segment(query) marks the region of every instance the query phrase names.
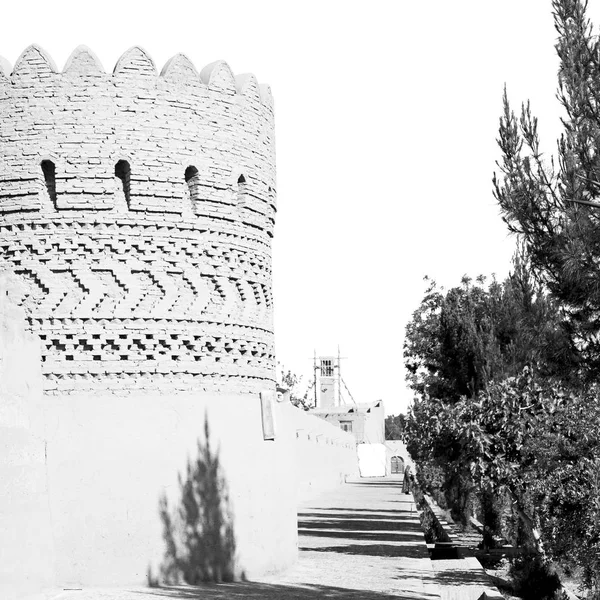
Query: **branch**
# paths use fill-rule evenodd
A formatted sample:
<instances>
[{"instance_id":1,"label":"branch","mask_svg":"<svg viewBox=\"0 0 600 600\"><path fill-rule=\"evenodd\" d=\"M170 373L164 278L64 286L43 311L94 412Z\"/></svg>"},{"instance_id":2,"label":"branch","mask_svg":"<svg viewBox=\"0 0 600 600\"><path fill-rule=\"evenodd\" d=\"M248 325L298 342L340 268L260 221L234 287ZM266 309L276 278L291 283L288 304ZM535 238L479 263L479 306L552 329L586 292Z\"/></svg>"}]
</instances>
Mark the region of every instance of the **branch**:
<instances>
[{"instance_id":1,"label":"branch","mask_svg":"<svg viewBox=\"0 0 600 600\"><path fill-rule=\"evenodd\" d=\"M600 208L600 203L593 202L589 201L578 200L572 199L566 199L566 201L575 203L589 206L593 207Z\"/></svg>"}]
</instances>

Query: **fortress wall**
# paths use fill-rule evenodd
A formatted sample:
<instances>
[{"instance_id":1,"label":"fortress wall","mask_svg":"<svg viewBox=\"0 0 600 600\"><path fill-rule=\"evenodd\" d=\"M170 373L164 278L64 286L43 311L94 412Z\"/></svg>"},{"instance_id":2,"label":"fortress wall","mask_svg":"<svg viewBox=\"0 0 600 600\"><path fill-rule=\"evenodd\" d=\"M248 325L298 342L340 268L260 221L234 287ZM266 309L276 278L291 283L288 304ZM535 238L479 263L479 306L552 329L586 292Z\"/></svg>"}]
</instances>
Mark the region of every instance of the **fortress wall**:
<instances>
[{"instance_id":1,"label":"fortress wall","mask_svg":"<svg viewBox=\"0 0 600 600\"><path fill-rule=\"evenodd\" d=\"M238 576L245 572L247 577L284 568L296 559L296 518L293 473L289 468L290 441L281 436L274 441L263 441L259 398L253 396L180 395L160 396L99 397L96 402L85 396L49 397L46 406L49 481L56 550L57 579L63 584L78 586L144 584L149 565L157 576L165 550L162 521L159 517L159 499L165 491L171 508L182 505L178 475L185 479L187 459L196 459L198 441L204 444L205 418L208 422L211 451L219 459L228 488L235 540Z\"/></svg>"},{"instance_id":2,"label":"fortress wall","mask_svg":"<svg viewBox=\"0 0 600 600\"><path fill-rule=\"evenodd\" d=\"M7 600L33 595L54 585L54 551L45 462L45 439L35 431L39 418L39 410L42 393L39 341L25 330L24 311L10 302L7 292L5 276L0 275L0 515L0 597Z\"/></svg>"},{"instance_id":3,"label":"fortress wall","mask_svg":"<svg viewBox=\"0 0 600 600\"><path fill-rule=\"evenodd\" d=\"M344 431L339 428L288 403L282 403L282 415L289 437L294 440L294 453L293 457L297 498L300 503L308 500L345 482L346 478L358 476L358 462L356 450L356 441L353 435Z\"/></svg>"}]
</instances>

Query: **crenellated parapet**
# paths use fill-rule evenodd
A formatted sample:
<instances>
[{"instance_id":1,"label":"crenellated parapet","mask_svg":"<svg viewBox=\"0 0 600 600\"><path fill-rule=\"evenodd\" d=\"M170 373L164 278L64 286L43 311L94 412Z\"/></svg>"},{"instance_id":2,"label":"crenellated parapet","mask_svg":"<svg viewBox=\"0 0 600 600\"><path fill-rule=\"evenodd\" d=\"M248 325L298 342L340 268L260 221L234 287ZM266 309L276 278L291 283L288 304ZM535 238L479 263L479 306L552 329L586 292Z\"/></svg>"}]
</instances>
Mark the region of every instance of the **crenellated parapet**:
<instances>
[{"instance_id":1,"label":"crenellated parapet","mask_svg":"<svg viewBox=\"0 0 600 600\"><path fill-rule=\"evenodd\" d=\"M47 393L96 390L219 388L231 392L233 383L245 391L257 391L274 380L271 283L271 248L276 200L273 102L269 87L258 83L253 75L234 76L225 61L214 62L198 72L189 59L180 53L168 61L159 75L148 54L136 46L121 56L113 72L108 74L88 47L77 47L60 73L44 50L33 44L19 58L12 69L0 58L0 261L12 273L13 293L25 308L31 327L41 338Z\"/></svg>"},{"instance_id":2,"label":"crenellated parapet","mask_svg":"<svg viewBox=\"0 0 600 600\"><path fill-rule=\"evenodd\" d=\"M83 46L75 50L60 73L51 59L39 46L30 46L18 59L10 75L6 64L0 72L0 212L80 210L144 211L227 218L272 234L275 200L274 142L272 97L268 86L260 86L253 75L234 76L223 60L210 64L199 73L185 55L177 55L167 62L159 76L150 57L139 47L130 48L119 60L112 74L106 73L93 53Z\"/></svg>"}]
</instances>

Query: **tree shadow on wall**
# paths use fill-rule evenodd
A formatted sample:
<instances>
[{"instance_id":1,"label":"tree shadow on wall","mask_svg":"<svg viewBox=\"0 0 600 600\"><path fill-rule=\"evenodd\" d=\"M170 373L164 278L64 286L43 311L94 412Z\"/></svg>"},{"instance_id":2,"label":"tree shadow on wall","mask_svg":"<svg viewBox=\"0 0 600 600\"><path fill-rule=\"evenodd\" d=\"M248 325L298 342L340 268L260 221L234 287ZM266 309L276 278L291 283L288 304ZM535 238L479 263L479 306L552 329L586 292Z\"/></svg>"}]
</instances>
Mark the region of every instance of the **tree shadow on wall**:
<instances>
[{"instance_id":1,"label":"tree shadow on wall","mask_svg":"<svg viewBox=\"0 0 600 600\"><path fill-rule=\"evenodd\" d=\"M198 451L196 459L188 462L185 477L179 474L180 499L179 504L171 509L165 493L159 500L159 512L163 527L163 538L165 545L165 554L159 569L158 577L154 576L149 566L148 573L149 587L157 587L162 584L173 585L184 583L195 585L204 582L231 582L237 578L235 559L236 551L232 512L229 499L228 487L218 455L211 447L208 420L205 416L204 440L198 440Z\"/></svg>"}]
</instances>

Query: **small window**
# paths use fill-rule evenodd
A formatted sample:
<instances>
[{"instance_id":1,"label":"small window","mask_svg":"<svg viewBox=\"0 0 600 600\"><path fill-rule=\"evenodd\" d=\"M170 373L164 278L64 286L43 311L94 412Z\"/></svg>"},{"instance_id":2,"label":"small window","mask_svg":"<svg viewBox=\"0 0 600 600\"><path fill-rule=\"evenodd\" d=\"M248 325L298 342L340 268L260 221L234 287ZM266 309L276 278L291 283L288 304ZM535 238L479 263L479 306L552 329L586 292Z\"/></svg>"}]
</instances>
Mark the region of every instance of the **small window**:
<instances>
[{"instance_id":1,"label":"small window","mask_svg":"<svg viewBox=\"0 0 600 600\"><path fill-rule=\"evenodd\" d=\"M115 176L121 180L123 193L128 207L130 206L130 190L131 170L129 162L125 160L119 160L115 166Z\"/></svg>"},{"instance_id":2,"label":"small window","mask_svg":"<svg viewBox=\"0 0 600 600\"><path fill-rule=\"evenodd\" d=\"M340 426L342 430L347 432L352 433L352 421L340 421Z\"/></svg>"},{"instance_id":3,"label":"small window","mask_svg":"<svg viewBox=\"0 0 600 600\"><path fill-rule=\"evenodd\" d=\"M244 207L246 202L247 192L247 184L245 176L242 174L238 177L237 186L238 186L237 193L237 205L240 207Z\"/></svg>"},{"instance_id":4,"label":"small window","mask_svg":"<svg viewBox=\"0 0 600 600\"><path fill-rule=\"evenodd\" d=\"M321 359L320 361L321 377L333 377L334 372L333 363L333 359Z\"/></svg>"},{"instance_id":5,"label":"small window","mask_svg":"<svg viewBox=\"0 0 600 600\"><path fill-rule=\"evenodd\" d=\"M199 199L200 182L198 169L193 166L188 166L185 172L185 180L188 188L190 200L195 201Z\"/></svg>"},{"instance_id":6,"label":"small window","mask_svg":"<svg viewBox=\"0 0 600 600\"><path fill-rule=\"evenodd\" d=\"M46 188L49 196L55 207L57 202L56 187L56 170L55 165L52 161L48 160L43 160L41 163L41 167L44 177Z\"/></svg>"}]
</instances>

